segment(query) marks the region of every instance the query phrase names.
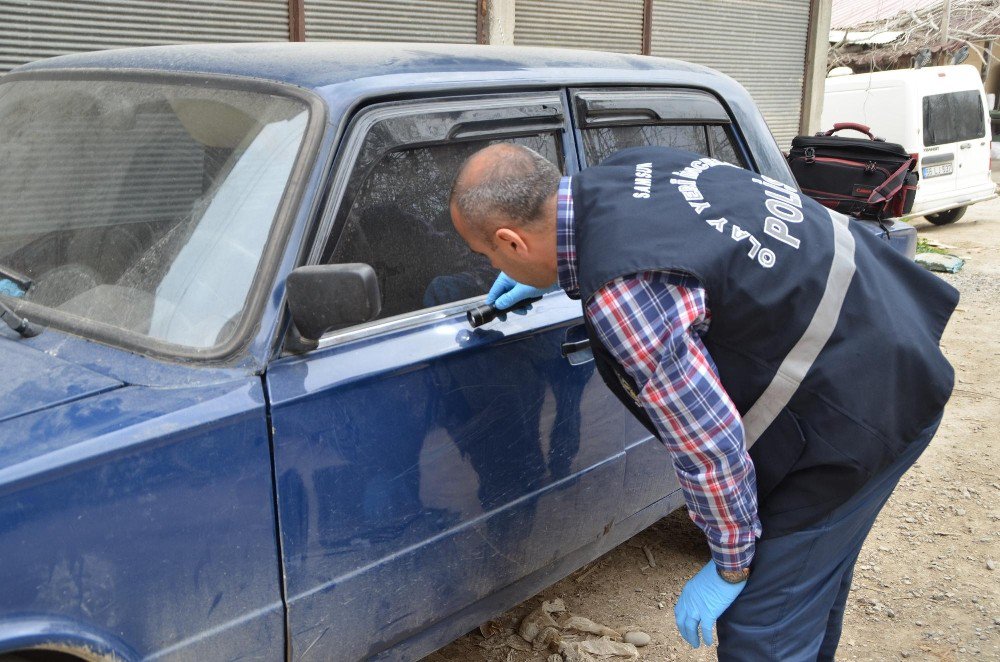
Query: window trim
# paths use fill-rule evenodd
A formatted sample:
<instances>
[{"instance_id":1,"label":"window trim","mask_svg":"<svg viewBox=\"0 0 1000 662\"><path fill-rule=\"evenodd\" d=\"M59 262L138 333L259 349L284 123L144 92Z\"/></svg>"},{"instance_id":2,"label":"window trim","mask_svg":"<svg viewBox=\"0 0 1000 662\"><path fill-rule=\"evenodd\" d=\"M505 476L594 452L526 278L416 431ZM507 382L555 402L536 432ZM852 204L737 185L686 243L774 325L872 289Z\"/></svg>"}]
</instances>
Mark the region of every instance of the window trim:
<instances>
[{"instance_id":1,"label":"window trim","mask_svg":"<svg viewBox=\"0 0 1000 662\"><path fill-rule=\"evenodd\" d=\"M387 318L344 328L326 334L319 339L316 350L348 343L352 341L441 321L460 314L464 314L483 301L484 295L479 296L404 313Z\"/></svg>"},{"instance_id":2,"label":"window trim","mask_svg":"<svg viewBox=\"0 0 1000 662\"><path fill-rule=\"evenodd\" d=\"M430 111L436 114L461 111L516 108L526 105L551 105L558 108L558 116L562 118L562 129L549 131L527 130L516 125L508 132L500 130L488 135L477 134L472 140L476 141L553 132L561 137L561 157L565 159L575 155L567 151L569 117L561 89L537 91L413 100L377 104L363 108L350 122L341 152L334 167L334 178L330 187L330 193L304 265L318 265L330 240L344 228L337 222L359 157L372 127L383 121L407 117ZM318 339L316 349L323 349L356 340L438 321L468 311L484 299L479 296L428 308L423 308L391 317L328 332ZM387 150L449 143L446 139L432 143L410 142L392 146Z\"/></svg>"},{"instance_id":3,"label":"window trim","mask_svg":"<svg viewBox=\"0 0 1000 662\"><path fill-rule=\"evenodd\" d=\"M317 349L331 347L396 331L414 328L427 324L442 321L457 315L463 315L484 301L485 295L481 295L397 315L392 317L352 326L326 334L318 340ZM542 294L542 299L564 295L560 290Z\"/></svg>"},{"instance_id":4,"label":"window trim","mask_svg":"<svg viewBox=\"0 0 1000 662\"><path fill-rule=\"evenodd\" d=\"M301 102L309 115L300 147L288 177L288 182L280 200L242 311L231 336L226 342L206 348L194 348L163 341L115 326L69 314L28 301L15 301L10 305L20 314L67 333L153 358L174 362L231 363L244 357L252 336L260 327L263 312L296 215L306 190L307 174L314 166L324 135L327 112L326 102L312 91L288 84L240 76L220 74L181 73L153 70L53 69L10 73L2 78L0 85L16 81L57 80L86 81L91 80L184 85L198 87L212 86L222 89L253 92L290 98Z\"/></svg>"}]
</instances>

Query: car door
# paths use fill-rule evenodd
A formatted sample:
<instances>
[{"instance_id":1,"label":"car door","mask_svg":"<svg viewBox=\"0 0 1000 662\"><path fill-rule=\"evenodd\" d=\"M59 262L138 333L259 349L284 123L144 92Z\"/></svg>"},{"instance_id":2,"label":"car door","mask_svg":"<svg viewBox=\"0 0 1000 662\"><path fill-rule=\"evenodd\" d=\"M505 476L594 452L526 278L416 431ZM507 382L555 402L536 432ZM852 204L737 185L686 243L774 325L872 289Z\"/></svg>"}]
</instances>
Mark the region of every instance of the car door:
<instances>
[{"instance_id":1,"label":"car door","mask_svg":"<svg viewBox=\"0 0 1000 662\"><path fill-rule=\"evenodd\" d=\"M576 130L584 166L598 163L615 152L632 147L656 145L687 150L745 167L750 161L727 111L716 97L704 91L684 89L596 89L571 90ZM662 499L671 498L678 507L682 502L679 486L669 454L661 443L642 427L626 438L626 478L623 492L621 518L627 517Z\"/></svg>"},{"instance_id":2,"label":"car door","mask_svg":"<svg viewBox=\"0 0 1000 662\"><path fill-rule=\"evenodd\" d=\"M292 658L352 660L377 654L604 534L618 514L625 467L622 430L627 414L595 375L593 364L573 365L559 354L569 327L580 324L581 306L560 292L548 294L528 312L472 330L464 313L481 300L497 274L483 258L468 251L452 228L447 205L451 182L463 160L477 149L500 139L530 146L558 165L576 169L561 92L555 91L381 104L367 108L351 122L310 263L369 263L377 274L383 301L382 314L371 323L326 334L316 349L278 360L267 373Z\"/></svg>"}]
</instances>

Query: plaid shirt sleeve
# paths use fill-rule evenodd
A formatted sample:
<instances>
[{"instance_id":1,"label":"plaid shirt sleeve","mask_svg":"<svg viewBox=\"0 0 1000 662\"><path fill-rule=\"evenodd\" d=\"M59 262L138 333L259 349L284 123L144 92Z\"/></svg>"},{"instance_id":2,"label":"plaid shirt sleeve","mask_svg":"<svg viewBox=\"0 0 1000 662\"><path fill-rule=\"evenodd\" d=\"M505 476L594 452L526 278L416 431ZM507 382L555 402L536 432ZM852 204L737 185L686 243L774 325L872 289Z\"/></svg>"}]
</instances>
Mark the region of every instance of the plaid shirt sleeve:
<instances>
[{"instance_id":1,"label":"plaid shirt sleeve","mask_svg":"<svg viewBox=\"0 0 1000 662\"><path fill-rule=\"evenodd\" d=\"M641 388L640 399L670 453L692 521L705 532L715 562L723 571L749 567L761 529L757 513L755 470L745 447L743 426L738 411L719 381L717 370L699 336L708 329L709 315L700 283L690 275L656 271L616 279L597 292L587 304L586 313L602 343Z\"/></svg>"}]
</instances>

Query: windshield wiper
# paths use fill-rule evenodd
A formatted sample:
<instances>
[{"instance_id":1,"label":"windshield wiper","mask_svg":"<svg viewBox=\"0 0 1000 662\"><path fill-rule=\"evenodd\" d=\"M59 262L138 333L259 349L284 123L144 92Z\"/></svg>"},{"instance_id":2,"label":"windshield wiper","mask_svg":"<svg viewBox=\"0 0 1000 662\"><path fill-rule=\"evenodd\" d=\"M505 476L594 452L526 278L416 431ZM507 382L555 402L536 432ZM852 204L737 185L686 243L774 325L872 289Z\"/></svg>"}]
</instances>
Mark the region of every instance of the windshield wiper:
<instances>
[{"instance_id":1,"label":"windshield wiper","mask_svg":"<svg viewBox=\"0 0 1000 662\"><path fill-rule=\"evenodd\" d=\"M25 338L37 336L41 332L41 328L31 325L28 319L20 317L10 308L6 305L0 302L0 319L21 336Z\"/></svg>"}]
</instances>

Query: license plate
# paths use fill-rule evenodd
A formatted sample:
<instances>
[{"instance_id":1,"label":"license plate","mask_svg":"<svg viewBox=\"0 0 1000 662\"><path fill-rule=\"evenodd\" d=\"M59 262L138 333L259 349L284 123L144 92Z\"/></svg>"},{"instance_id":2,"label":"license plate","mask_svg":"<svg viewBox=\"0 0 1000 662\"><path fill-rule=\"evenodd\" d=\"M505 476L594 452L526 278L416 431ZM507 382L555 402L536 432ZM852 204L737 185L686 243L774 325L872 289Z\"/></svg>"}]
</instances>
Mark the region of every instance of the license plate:
<instances>
[{"instance_id":1,"label":"license plate","mask_svg":"<svg viewBox=\"0 0 1000 662\"><path fill-rule=\"evenodd\" d=\"M953 173L953 163L946 163L944 164L923 167L922 171L924 179L951 174Z\"/></svg>"}]
</instances>

